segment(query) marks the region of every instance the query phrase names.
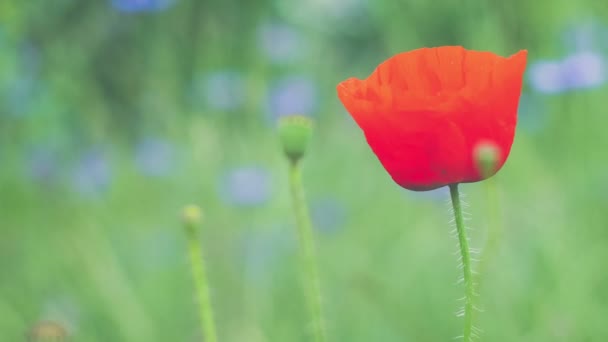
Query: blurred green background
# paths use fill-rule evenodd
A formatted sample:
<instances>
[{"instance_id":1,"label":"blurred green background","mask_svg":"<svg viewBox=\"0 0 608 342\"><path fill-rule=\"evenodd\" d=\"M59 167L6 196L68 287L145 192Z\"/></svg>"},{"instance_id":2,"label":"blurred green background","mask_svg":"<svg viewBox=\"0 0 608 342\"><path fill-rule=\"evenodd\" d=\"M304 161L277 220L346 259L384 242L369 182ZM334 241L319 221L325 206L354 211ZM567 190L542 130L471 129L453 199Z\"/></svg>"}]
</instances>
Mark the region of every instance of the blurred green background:
<instances>
[{"instance_id":1,"label":"blurred green background","mask_svg":"<svg viewBox=\"0 0 608 342\"><path fill-rule=\"evenodd\" d=\"M502 234L483 275L478 322L484 341L608 341L608 164L607 103L608 1L458 1L326 0L292 1L98 0L0 0L0 341L21 341L37 323L48 319L66 326L75 341L200 341L196 304L179 213L184 204L197 203L204 209L202 240L221 341L310 341L310 325L298 277L297 244L287 184L287 167L276 142L275 120L293 112L311 116L316 122L314 140L302 167L317 240L329 341L448 341L461 333L462 320L456 317L463 291L459 284L455 241L450 236L447 191L411 193L395 185L368 148L362 134L336 98L335 85L350 76L365 78L379 63L394 54L424 46L457 45L509 55L523 48L530 52L516 138L509 161L495 178ZM490 223L488 188L492 182L463 185L470 207L473 247L483 247Z\"/></svg>"}]
</instances>

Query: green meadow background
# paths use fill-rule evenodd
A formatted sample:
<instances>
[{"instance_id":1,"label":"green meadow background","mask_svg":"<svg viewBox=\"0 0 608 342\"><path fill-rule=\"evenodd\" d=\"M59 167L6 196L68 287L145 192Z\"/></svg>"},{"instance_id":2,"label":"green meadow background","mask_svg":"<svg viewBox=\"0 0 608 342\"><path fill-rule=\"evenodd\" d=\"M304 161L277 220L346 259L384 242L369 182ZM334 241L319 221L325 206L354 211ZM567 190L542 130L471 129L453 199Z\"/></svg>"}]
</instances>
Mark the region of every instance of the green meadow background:
<instances>
[{"instance_id":1,"label":"green meadow background","mask_svg":"<svg viewBox=\"0 0 608 342\"><path fill-rule=\"evenodd\" d=\"M162 0L0 0L0 341L26 341L26 334L41 321L55 321L67 328L73 341L201 341L197 311L180 212L190 202L200 205L204 213L201 238L221 342L311 341L311 327L300 285L297 246L287 180L287 166L276 141L276 117L295 111L315 119L314 137L303 163L304 184L314 223L329 341L448 341L461 334L459 271L446 190L412 193L395 185L367 146L364 137L337 100L335 85L350 76L365 78L377 64L396 53L425 46L456 45L508 55L525 48L529 53L515 142L507 164L492 181L461 186L468 204L473 247L484 247L490 226L501 232L483 271L478 306L485 310L476 319L484 341L608 341L608 88L605 84L608 43L608 1L466 1L312 0L308 1ZM532 67L544 61L567 68L559 72ZM588 54L572 63L557 63L576 53ZM496 202L498 218L488 215Z\"/></svg>"}]
</instances>

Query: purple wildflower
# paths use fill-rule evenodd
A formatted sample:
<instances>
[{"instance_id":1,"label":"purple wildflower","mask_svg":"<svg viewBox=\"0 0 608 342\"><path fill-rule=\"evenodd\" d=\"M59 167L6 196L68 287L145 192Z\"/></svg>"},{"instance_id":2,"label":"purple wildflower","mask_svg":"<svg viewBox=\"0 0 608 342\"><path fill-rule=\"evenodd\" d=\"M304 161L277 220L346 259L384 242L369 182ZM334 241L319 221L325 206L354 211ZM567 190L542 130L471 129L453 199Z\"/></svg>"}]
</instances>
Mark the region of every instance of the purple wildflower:
<instances>
[{"instance_id":1,"label":"purple wildflower","mask_svg":"<svg viewBox=\"0 0 608 342\"><path fill-rule=\"evenodd\" d=\"M120 11L128 13L151 12L161 11L169 7L174 4L175 0L110 0L113 7Z\"/></svg>"},{"instance_id":2,"label":"purple wildflower","mask_svg":"<svg viewBox=\"0 0 608 342\"><path fill-rule=\"evenodd\" d=\"M136 147L135 158L135 162L140 172L145 175L155 177L165 176L171 171L174 161L174 152L172 147L169 142L159 139L153 139L149 138L144 140Z\"/></svg>"},{"instance_id":3,"label":"purple wildflower","mask_svg":"<svg viewBox=\"0 0 608 342\"><path fill-rule=\"evenodd\" d=\"M59 173L59 165L56 153L52 149L41 147L37 147L27 155L26 163L26 174L34 181L46 185L48 185L55 180Z\"/></svg>"},{"instance_id":4,"label":"purple wildflower","mask_svg":"<svg viewBox=\"0 0 608 342\"><path fill-rule=\"evenodd\" d=\"M274 23L268 23L260 26L258 33L259 45L262 51L271 62L279 64L294 62L300 57L305 49L305 44L300 34L293 28L284 24Z\"/></svg>"},{"instance_id":5,"label":"purple wildflower","mask_svg":"<svg viewBox=\"0 0 608 342\"><path fill-rule=\"evenodd\" d=\"M604 84L607 78L607 71L604 59L601 55L590 51L581 51L570 55L562 60L541 61L531 65L529 74L531 85L538 91L542 93L553 94L571 90L595 88Z\"/></svg>"},{"instance_id":6,"label":"purple wildflower","mask_svg":"<svg viewBox=\"0 0 608 342\"><path fill-rule=\"evenodd\" d=\"M529 69L529 76L532 87L539 92L551 94L561 92L565 90L565 86L562 81L562 72L561 63L558 61L539 61L531 65Z\"/></svg>"},{"instance_id":7,"label":"purple wildflower","mask_svg":"<svg viewBox=\"0 0 608 342\"><path fill-rule=\"evenodd\" d=\"M253 166L248 166L234 169L228 172L222 179L220 192L222 197L227 203L238 206L254 206L262 204L269 199L271 191L271 182L269 172L261 167Z\"/></svg>"},{"instance_id":8,"label":"purple wildflower","mask_svg":"<svg viewBox=\"0 0 608 342\"><path fill-rule=\"evenodd\" d=\"M77 192L83 195L92 196L98 195L107 189L110 184L111 178L111 171L109 163L102 151L94 150L85 154L76 166L72 175L72 179L74 188Z\"/></svg>"},{"instance_id":9,"label":"purple wildflower","mask_svg":"<svg viewBox=\"0 0 608 342\"><path fill-rule=\"evenodd\" d=\"M303 76L290 76L280 80L273 86L268 95L268 111L273 122L281 116L293 114L312 115L316 109L317 103L317 91L314 82L308 78Z\"/></svg>"},{"instance_id":10,"label":"purple wildflower","mask_svg":"<svg viewBox=\"0 0 608 342\"><path fill-rule=\"evenodd\" d=\"M583 89L592 88L600 86L606 82L607 72L605 63L601 55L591 52L578 52L565 58L562 62L562 75L565 86L569 89Z\"/></svg>"}]
</instances>

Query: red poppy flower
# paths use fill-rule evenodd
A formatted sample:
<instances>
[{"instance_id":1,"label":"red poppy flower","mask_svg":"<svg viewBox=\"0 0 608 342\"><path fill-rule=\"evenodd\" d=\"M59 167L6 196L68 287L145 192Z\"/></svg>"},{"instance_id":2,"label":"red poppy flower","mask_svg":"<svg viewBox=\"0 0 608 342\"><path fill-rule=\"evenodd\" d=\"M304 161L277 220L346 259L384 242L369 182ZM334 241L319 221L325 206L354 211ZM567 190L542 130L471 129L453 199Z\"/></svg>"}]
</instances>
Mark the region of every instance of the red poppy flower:
<instances>
[{"instance_id":1,"label":"red poppy flower","mask_svg":"<svg viewBox=\"0 0 608 342\"><path fill-rule=\"evenodd\" d=\"M338 95L343 104L365 134L368 144L396 183L407 189L419 191L430 190L454 183L475 182L484 179L474 160L474 150L478 143L492 142L500 151L494 173L500 169L508 157L514 137L517 118L517 111L526 61L527 51L523 50L507 58L501 57L493 53L467 50L462 47L424 48L399 54L384 62L365 80L350 78L337 85Z\"/></svg>"}]
</instances>

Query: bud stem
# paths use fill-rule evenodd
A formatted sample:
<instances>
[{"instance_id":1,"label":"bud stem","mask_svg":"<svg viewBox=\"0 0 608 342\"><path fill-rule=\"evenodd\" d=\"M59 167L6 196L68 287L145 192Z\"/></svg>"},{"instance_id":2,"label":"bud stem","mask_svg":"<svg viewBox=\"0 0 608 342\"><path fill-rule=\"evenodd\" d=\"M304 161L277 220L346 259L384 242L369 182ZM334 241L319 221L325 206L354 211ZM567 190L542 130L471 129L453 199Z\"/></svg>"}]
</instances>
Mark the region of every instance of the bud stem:
<instances>
[{"instance_id":1,"label":"bud stem","mask_svg":"<svg viewBox=\"0 0 608 342\"><path fill-rule=\"evenodd\" d=\"M326 342L322 311L320 283L317 266L313 237L312 227L308 210L303 191L300 168L298 162L290 162L289 176L293 205L296 219L298 237L300 244L300 254L304 276L303 283L305 290L313 325L315 340L317 342Z\"/></svg>"},{"instance_id":2,"label":"bud stem","mask_svg":"<svg viewBox=\"0 0 608 342\"><path fill-rule=\"evenodd\" d=\"M214 320L213 312L210 300L209 289L204 264L202 251L197 230L197 224L193 222L186 222L185 224L190 262L194 281L195 289L199 307L203 340L207 342L217 342L216 330Z\"/></svg>"},{"instance_id":3,"label":"bud stem","mask_svg":"<svg viewBox=\"0 0 608 342\"><path fill-rule=\"evenodd\" d=\"M465 290L464 303L464 323L463 342L472 342L473 330L472 317L473 311L474 289L469 243L466 233L466 229L464 223L461 204L458 187L458 183L449 185L452 204L454 212L462 262L463 276Z\"/></svg>"}]
</instances>

